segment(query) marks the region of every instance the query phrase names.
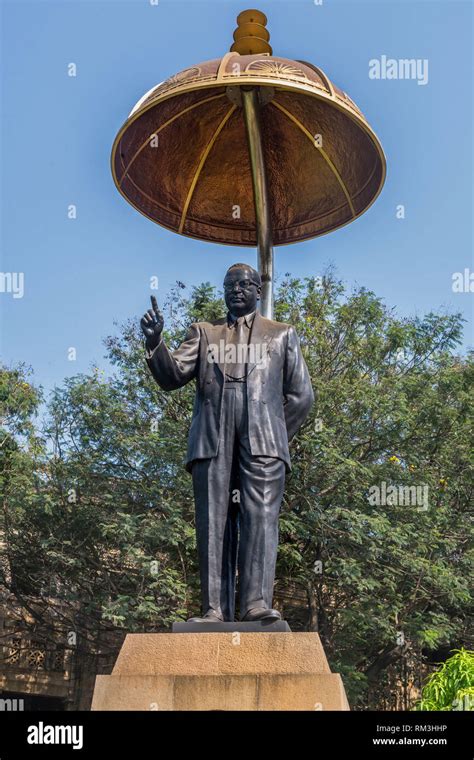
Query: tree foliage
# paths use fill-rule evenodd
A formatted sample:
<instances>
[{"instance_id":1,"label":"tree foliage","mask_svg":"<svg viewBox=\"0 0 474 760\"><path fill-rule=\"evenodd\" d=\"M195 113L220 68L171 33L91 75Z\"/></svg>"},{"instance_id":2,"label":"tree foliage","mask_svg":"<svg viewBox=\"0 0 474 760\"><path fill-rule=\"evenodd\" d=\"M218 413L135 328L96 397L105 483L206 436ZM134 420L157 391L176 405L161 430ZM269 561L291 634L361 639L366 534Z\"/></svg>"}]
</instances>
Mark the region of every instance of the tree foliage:
<instances>
[{"instance_id":1,"label":"tree foliage","mask_svg":"<svg viewBox=\"0 0 474 760\"><path fill-rule=\"evenodd\" d=\"M292 444L293 471L288 479L281 517L276 596L294 629L318 630L333 670L341 672L354 707L375 706L389 670L410 659L422 666L428 654L443 646L460 646L468 641L469 579L473 560L470 527L473 357L455 354L463 331L460 316L437 314L401 319L364 287L348 293L330 270L322 280L284 278L276 294L276 318L297 327L317 399L309 420ZM193 384L173 393L162 392L149 375L137 323L131 322L104 342L114 371L107 378L99 369L67 380L52 393L41 429L33 416L41 400L20 369L1 372L2 435L0 492L5 561L1 564L3 586L41 620L46 609L56 611L56 636L74 628L93 648L103 630L162 630L200 609L191 479L182 467L194 393ZM165 340L177 346L190 322L224 315L223 298L206 282L188 294L179 282L165 307ZM386 496L390 489L420 497L416 503L403 503ZM301 605L288 603L288 588ZM383 494L376 504L371 496L374 490Z\"/></svg>"},{"instance_id":2,"label":"tree foliage","mask_svg":"<svg viewBox=\"0 0 474 760\"><path fill-rule=\"evenodd\" d=\"M463 648L454 652L444 663L440 663L438 668L429 678L422 691L422 697L416 706L416 710L431 711L440 711L463 710L474 711L474 652L469 652Z\"/></svg>"}]
</instances>

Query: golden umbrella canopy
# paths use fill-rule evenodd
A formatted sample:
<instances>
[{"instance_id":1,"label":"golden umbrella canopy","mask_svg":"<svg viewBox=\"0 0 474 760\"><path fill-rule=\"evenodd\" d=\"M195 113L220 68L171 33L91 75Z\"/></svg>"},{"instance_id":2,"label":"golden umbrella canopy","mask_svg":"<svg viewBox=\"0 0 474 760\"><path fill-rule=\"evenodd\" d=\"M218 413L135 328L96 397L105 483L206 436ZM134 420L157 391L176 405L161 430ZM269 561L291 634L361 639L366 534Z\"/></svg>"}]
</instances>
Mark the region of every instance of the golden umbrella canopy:
<instances>
[{"instance_id":1,"label":"golden umbrella canopy","mask_svg":"<svg viewBox=\"0 0 474 760\"><path fill-rule=\"evenodd\" d=\"M137 103L114 140L111 159L114 182L127 201L145 216L174 232L211 242L241 246L261 246L261 215L267 215L266 248L313 238L339 228L361 215L375 201L384 183L386 163L380 142L353 100L330 81L325 73L311 63L272 56L265 14L252 10L240 13L231 53L186 69L155 86ZM259 210L257 182L264 181L262 197ZM260 163L251 150L260 144ZM248 99L250 90L254 93L253 112ZM255 138L248 120L254 114Z\"/></svg>"}]
</instances>

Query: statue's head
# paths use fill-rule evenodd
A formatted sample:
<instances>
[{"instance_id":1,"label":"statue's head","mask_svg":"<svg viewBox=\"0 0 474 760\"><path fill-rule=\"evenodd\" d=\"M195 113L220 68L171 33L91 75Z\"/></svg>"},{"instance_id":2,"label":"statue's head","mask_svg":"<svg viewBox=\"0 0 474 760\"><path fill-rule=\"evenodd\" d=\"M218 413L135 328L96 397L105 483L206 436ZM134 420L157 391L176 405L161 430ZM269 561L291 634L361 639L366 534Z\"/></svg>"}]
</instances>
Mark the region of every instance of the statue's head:
<instances>
[{"instance_id":1,"label":"statue's head","mask_svg":"<svg viewBox=\"0 0 474 760\"><path fill-rule=\"evenodd\" d=\"M259 273L248 264L238 263L233 265L228 269L224 279L224 286L225 300L227 307L232 314L238 317L250 313L256 309L257 302L260 298L261 288L261 278Z\"/></svg>"}]
</instances>

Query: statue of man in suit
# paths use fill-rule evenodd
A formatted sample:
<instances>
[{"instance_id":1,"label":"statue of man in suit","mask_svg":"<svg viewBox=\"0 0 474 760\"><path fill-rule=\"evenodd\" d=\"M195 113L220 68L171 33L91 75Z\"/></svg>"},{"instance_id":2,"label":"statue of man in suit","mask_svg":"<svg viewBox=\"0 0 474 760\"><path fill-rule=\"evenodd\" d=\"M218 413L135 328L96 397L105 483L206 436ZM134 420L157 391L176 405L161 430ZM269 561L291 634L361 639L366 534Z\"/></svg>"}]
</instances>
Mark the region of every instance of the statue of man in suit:
<instances>
[{"instance_id":1,"label":"statue of man in suit","mask_svg":"<svg viewBox=\"0 0 474 760\"><path fill-rule=\"evenodd\" d=\"M284 490L285 474L290 469L289 442L307 417L314 399L309 374L293 326L263 318L256 308L261 292L261 275L248 265L239 263L230 267L224 278L225 302L229 312L224 319L191 324L184 341L175 351L169 351L162 338L163 318L153 295L151 308L143 316L141 324L146 340L146 361L156 381L163 390L175 390L196 378L196 393L185 468L192 474L196 513L196 530L201 582L202 616L191 618L190 622L234 621L236 572L238 567L240 619L244 621L280 619L280 613L272 608L273 589L278 541L278 519Z\"/></svg>"}]
</instances>

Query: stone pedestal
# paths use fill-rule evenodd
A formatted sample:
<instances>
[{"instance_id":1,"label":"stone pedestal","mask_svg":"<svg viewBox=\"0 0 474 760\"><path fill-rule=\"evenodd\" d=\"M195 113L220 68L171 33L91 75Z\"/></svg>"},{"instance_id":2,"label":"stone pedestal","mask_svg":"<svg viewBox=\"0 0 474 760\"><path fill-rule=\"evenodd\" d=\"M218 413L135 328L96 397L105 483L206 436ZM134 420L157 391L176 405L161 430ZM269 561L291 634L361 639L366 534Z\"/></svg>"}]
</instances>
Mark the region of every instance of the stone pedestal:
<instances>
[{"instance_id":1,"label":"stone pedestal","mask_svg":"<svg viewBox=\"0 0 474 760\"><path fill-rule=\"evenodd\" d=\"M155 634L128 634L110 676L97 676L91 710L141 710L186 711L197 710L216 711L239 710L350 710L340 675L331 673L318 634L285 632L214 632Z\"/></svg>"}]
</instances>

